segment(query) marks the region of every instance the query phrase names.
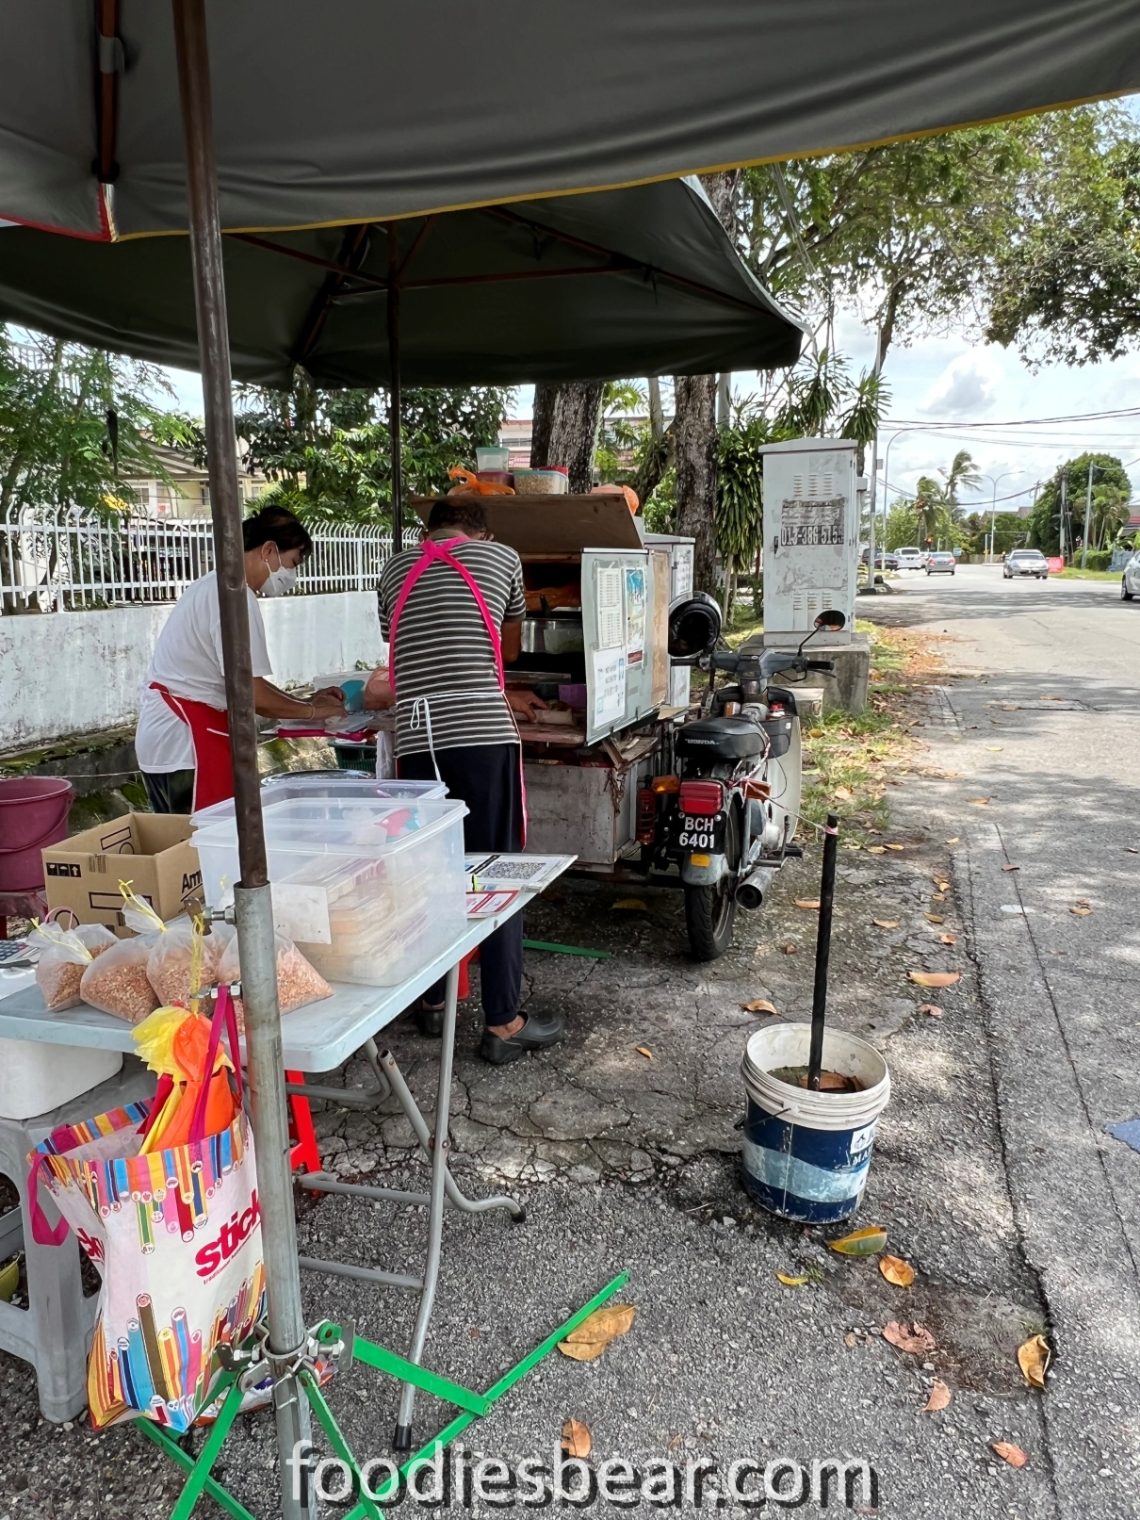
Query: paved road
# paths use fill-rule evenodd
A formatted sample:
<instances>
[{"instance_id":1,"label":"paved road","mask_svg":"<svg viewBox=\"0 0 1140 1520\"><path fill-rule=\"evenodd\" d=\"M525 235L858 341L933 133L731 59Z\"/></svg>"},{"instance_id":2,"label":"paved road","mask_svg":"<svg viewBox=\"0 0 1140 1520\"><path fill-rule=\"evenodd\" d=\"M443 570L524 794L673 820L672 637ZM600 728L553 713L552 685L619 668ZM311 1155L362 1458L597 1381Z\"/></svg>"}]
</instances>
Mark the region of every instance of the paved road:
<instances>
[{"instance_id":1,"label":"paved road","mask_svg":"<svg viewBox=\"0 0 1140 1520\"><path fill-rule=\"evenodd\" d=\"M931 786L931 802L944 809L967 847L960 876L983 995L1010 1190L1025 1257L1037 1276L1058 1350L1057 1376L1044 1406L1057 1508L1062 1517L1136 1515L1140 1440L1137 1370L1140 1365L1140 1156L1104 1132L1106 1124L1140 1116L1140 854L1140 713L1140 605L1121 603L1116 586L1095 582L1004 582L996 569L967 567L952 579L903 580L902 594L873 606L880 620L946 635L946 662L961 674L945 688L946 723L930 735L938 757L961 778Z\"/></svg>"}]
</instances>

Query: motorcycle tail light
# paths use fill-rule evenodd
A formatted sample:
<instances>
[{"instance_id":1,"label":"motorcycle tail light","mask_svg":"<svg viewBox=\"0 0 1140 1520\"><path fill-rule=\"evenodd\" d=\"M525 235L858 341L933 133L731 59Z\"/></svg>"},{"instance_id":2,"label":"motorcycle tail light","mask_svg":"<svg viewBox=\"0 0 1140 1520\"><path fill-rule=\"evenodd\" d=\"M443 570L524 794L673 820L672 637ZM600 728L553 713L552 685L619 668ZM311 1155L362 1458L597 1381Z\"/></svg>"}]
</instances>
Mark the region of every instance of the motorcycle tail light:
<instances>
[{"instance_id":1,"label":"motorcycle tail light","mask_svg":"<svg viewBox=\"0 0 1140 1520\"><path fill-rule=\"evenodd\" d=\"M721 783L716 781L683 781L680 786L679 801L681 809L685 814L695 816L714 816L723 810L725 799L724 789Z\"/></svg>"},{"instance_id":2,"label":"motorcycle tail light","mask_svg":"<svg viewBox=\"0 0 1140 1520\"><path fill-rule=\"evenodd\" d=\"M649 845L654 842L656 831L657 794L652 786L645 786L639 789L637 796L637 842L643 845Z\"/></svg>"},{"instance_id":3,"label":"motorcycle tail light","mask_svg":"<svg viewBox=\"0 0 1140 1520\"><path fill-rule=\"evenodd\" d=\"M657 794L676 794L680 788L680 778L675 775L662 775L652 779L650 784L653 792Z\"/></svg>"}]
</instances>

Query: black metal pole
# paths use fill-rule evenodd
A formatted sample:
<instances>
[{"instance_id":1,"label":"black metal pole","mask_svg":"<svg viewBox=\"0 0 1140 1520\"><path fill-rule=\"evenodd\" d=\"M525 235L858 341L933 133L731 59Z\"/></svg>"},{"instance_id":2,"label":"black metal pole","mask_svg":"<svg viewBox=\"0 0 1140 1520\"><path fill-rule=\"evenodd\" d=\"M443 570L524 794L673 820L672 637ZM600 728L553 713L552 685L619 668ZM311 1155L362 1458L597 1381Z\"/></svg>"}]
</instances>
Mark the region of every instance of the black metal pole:
<instances>
[{"instance_id":1,"label":"black metal pole","mask_svg":"<svg viewBox=\"0 0 1140 1520\"><path fill-rule=\"evenodd\" d=\"M399 323L400 319L398 240L394 226L388 225L388 273L387 314L389 361L389 422L391 457L391 476L393 539L393 552L399 553L403 546L403 506L400 353Z\"/></svg>"},{"instance_id":2,"label":"black metal pole","mask_svg":"<svg viewBox=\"0 0 1140 1520\"><path fill-rule=\"evenodd\" d=\"M204 0L173 0L174 32L186 161L191 253L194 282L225 681L233 771L241 882L235 889L252 1125L255 1144L267 1295L270 1365L278 1379L274 1387L281 1479L281 1513L285 1520L305 1520L313 1514L313 1500L296 1455L309 1441L309 1417L290 1363L306 1344L293 1206L282 1048L277 994L274 928L261 804L236 442L232 408L232 384Z\"/></svg>"},{"instance_id":3,"label":"black metal pole","mask_svg":"<svg viewBox=\"0 0 1140 1520\"><path fill-rule=\"evenodd\" d=\"M824 841L813 996L812 1018L807 1083L809 1090L819 1090L821 1078L826 1011L828 974L838 842L838 815L829 814L824 832Z\"/></svg>"}]
</instances>

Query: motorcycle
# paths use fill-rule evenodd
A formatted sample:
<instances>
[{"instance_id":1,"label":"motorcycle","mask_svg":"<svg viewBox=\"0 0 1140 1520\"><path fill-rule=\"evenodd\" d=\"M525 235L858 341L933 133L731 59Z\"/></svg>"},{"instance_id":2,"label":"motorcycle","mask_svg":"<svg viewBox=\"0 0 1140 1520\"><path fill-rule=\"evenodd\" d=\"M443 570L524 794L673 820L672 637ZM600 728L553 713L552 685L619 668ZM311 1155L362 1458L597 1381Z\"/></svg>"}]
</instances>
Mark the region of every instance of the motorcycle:
<instances>
[{"instance_id":1,"label":"motorcycle","mask_svg":"<svg viewBox=\"0 0 1140 1520\"><path fill-rule=\"evenodd\" d=\"M846 621L841 611L825 610L793 655L785 650L738 652L714 647L719 634L719 609L710 601L698 619L706 646L695 662L711 676L699 717L679 728L674 741L676 774L656 776L639 796L639 827L643 871L678 866L684 891L686 923L692 954L699 962L717 959L731 946L738 907L752 912L761 908L768 874L803 852L794 842L802 793L800 721L793 690L770 683L777 672L833 672L833 661L807 659L802 651L819 630L842 630ZM691 630L671 630L671 643L693 642ZM733 677L730 683L716 686L717 673Z\"/></svg>"}]
</instances>

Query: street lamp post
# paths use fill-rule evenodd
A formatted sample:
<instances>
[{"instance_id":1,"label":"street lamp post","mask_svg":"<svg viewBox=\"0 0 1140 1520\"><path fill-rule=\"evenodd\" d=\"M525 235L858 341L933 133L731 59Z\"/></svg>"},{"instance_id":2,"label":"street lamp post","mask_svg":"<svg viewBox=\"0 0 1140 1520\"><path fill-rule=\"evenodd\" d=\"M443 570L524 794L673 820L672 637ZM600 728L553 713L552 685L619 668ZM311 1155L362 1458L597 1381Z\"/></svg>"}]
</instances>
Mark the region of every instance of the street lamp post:
<instances>
[{"instance_id":1,"label":"street lamp post","mask_svg":"<svg viewBox=\"0 0 1140 1520\"><path fill-rule=\"evenodd\" d=\"M979 478L990 481L992 488L991 513L991 523L987 561L992 562L994 557L996 541L996 518L997 488L999 483L1004 479L1023 474L1025 470L1019 469L1012 471L1008 471L996 477L982 473Z\"/></svg>"}]
</instances>

